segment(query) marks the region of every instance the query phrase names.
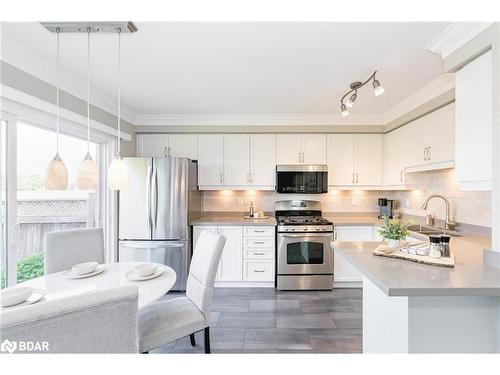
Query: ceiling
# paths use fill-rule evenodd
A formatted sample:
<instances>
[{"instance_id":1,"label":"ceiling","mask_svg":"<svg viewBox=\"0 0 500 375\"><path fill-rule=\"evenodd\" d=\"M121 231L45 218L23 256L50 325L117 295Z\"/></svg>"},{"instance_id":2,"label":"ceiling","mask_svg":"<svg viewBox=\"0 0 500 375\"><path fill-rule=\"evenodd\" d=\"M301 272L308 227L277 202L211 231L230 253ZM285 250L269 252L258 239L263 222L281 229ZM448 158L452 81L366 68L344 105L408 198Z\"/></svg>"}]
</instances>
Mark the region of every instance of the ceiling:
<instances>
[{"instance_id":1,"label":"ceiling","mask_svg":"<svg viewBox=\"0 0 500 375\"><path fill-rule=\"evenodd\" d=\"M340 99L351 81L367 79L375 69L386 94L376 98L369 86L360 93L352 114L381 114L444 72L441 57L423 49L429 42L447 27L449 23L416 22L398 23L351 22L344 23L175 23L136 22L139 32L122 35L122 103L137 114L338 114ZM116 98L117 82L117 35L93 34L91 38L92 87L111 98ZM55 64L55 34L50 33L37 22L24 23L2 22L2 35L35 55ZM86 81L86 34L63 34L61 38L61 68L81 81Z\"/></svg>"}]
</instances>

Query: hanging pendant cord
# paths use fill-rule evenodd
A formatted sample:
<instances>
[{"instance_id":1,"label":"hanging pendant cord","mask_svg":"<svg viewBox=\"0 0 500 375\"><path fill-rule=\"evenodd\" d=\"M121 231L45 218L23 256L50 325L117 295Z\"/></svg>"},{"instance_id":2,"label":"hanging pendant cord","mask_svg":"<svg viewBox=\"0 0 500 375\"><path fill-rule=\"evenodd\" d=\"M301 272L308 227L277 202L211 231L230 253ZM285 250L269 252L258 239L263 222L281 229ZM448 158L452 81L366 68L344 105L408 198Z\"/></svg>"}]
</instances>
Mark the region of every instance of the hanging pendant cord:
<instances>
[{"instance_id":1,"label":"hanging pendant cord","mask_svg":"<svg viewBox=\"0 0 500 375\"><path fill-rule=\"evenodd\" d=\"M89 155L90 147L90 28L87 28L88 37L87 40L88 53L87 64L87 155Z\"/></svg>"},{"instance_id":2,"label":"hanging pendant cord","mask_svg":"<svg viewBox=\"0 0 500 375\"><path fill-rule=\"evenodd\" d=\"M59 156L59 115L60 117L59 110L59 84L57 84L56 89L56 103L57 107L56 114L56 155ZM57 58L56 56L57 71L59 71L59 63L60 55L59 57L60 43L60 28L56 28L57 38Z\"/></svg>"},{"instance_id":3,"label":"hanging pendant cord","mask_svg":"<svg viewBox=\"0 0 500 375\"><path fill-rule=\"evenodd\" d=\"M120 146L121 120L121 28L119 28L118 31L118 113L117 117L118 121L117 128L117 138L118 144L117 148L118 152L117 155L120 156L121 144Z\"/></svg>"}]
</instances>

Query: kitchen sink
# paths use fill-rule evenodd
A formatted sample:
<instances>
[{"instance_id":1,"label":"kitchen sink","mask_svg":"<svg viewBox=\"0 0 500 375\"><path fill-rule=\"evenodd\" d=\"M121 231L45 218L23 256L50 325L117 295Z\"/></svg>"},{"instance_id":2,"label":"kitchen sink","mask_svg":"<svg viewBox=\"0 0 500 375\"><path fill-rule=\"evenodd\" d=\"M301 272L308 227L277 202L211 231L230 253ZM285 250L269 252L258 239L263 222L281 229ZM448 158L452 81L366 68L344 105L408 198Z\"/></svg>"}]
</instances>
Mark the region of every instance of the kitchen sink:
<instances>
[{"instance_id":1,"label":"kitchen sink","mask_svg":"<svg viewBox=\"0 0 500 375\"><path fill-rule=\"evenodd\" d=\"M409 231L418 233L429 236L430 235L448 235L451 237L458 237L462 236L458 233L449 230L432 227L424 226L416 224L412 225L411 224L408 228Z\"/></svg>"}]
</instances>

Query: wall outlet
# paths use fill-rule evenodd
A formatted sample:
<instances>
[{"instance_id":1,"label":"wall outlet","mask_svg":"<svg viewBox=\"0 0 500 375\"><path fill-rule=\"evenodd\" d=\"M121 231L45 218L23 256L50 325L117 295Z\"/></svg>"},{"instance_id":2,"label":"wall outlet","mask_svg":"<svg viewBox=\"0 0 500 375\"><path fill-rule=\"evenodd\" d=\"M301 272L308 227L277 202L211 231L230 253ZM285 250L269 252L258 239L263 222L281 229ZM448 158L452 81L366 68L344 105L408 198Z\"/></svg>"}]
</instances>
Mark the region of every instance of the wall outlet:
<instances>
[{"instance_id":1,"label":"wall outlet","mask_svg":"<svg viewBox=\"0 0 500 375\"><path fill-rule=\"evenodd\" d=\"M410 208L410 200L411 199L407 198L405 200L405 206L406 208Z\"/></svg>"},{"instance_id":2,"label":"wall outlet","mask_svg":"<svg viewBox=\"0 0 500 375\"><path fill-rule=\"evenodd\" d=\"M358 204L358 197L354 197L354 195L351 200L352 207L353 206L357 206Z\"/></svg>"},{"instance_id":3,"label":"wall outlet","mask_svg":"<svg viewBox=\"0 0 500 375\"><path fill-rule=\"evenodd\" d=\"M244 206L245 202L243 197L239 197L238 200L238 205L242 206L243 204Z\"/></svg>"}]
</instances>

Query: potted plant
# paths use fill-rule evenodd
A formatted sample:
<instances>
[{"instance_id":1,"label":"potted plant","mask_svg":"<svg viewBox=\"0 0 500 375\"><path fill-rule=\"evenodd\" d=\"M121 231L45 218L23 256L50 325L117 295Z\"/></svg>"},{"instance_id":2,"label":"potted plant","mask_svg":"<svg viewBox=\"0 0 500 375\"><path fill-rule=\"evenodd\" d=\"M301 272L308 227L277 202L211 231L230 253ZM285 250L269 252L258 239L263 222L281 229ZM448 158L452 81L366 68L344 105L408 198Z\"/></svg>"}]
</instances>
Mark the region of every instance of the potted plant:
<instances>
[{"instance_id":1,"label":"potted plant","mask_svg":"<svg viewBox=\"0 0 500 375\"><path fill-rule=\"evenodd\" d=\"M379 233L383 238L387 240L389 248L394 249L399 247L400 241L405 239L409 233L408 228L408 224L396 219L392 219L386 218L383 226L379 229Z\"/></svg>"}]
</instances>

